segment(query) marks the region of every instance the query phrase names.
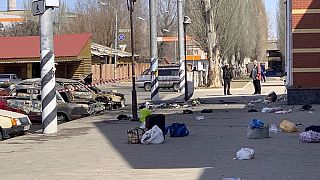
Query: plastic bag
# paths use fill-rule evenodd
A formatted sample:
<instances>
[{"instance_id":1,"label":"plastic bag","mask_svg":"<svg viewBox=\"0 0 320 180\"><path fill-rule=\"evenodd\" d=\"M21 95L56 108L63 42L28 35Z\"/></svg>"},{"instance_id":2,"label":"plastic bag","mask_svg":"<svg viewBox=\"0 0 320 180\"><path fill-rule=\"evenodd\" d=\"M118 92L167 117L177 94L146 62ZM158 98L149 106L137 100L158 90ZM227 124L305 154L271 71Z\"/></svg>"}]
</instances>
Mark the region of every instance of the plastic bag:
<instances>
[{"instance_id":1,"label":"plastic bag","mask_svg":"<svg viewBox=\"0 0 320 180\"><path fill-rule=\"evenodd\" d=\"M249 122L249 126L251 129L258 128L262 128L264 126L264 122L260 120L256 119L254 119Z\"/></svg>"},{"instance_id":2,"label":"plastic bag","mask_svg":"<svg viewBox=\"0 0 320 180\"><path fill-rule=\"evenodd\" d=\"M236 153L236 158L234 159L243 160L247 160L252 159L255 153L256 152L252 149L248 148L242 148L237 152Z\"/></svg>"},{"instance_id":3,"label":"plastic bag","mask_svg":"<svg viewBox=\"0 0 320 180\"><path fill-rule=\"evenodd\" d=\"M298 132L298 130L295 124L287 120L283 120L280 124L280 128L285 132L291 133L294 132Z\"/></svg>"},{"instance_id":4,"label":"plastic bag","mask_svg":"<svg viewBox=\"0 0 320 180\"><path fill-rule=\"evenodd\" d=\"M140 112L140 122L143 123L145 122L146 118L146 117L151 115L151 111L149 109L145 108L143 109L141 109Z\"/></svg>"},{"instance_id":5,"label":"plastic bag","mask_svg":"<svg viewBox=\"0 0 320 180\"><path fill-rule=\"evenodd\" d=\"M250 128L250 125L247 129L247 138L252 139L260 139L267 138L271 137L269 135L269 124L265 124L260 128Z\"/></svg>"},{"instance_id":6,"label":"plastic bag","mask_svg":"<svg viewBox=\"0 0 320 180\"><path fill-rule=\"evenodd\" d=\"M156 125L152 127L153 128L149 130L143 134L141 141L141 143L146 145L149 144L160 144L164 142L164 138L162 130Z\"/></svg>"},{"instance_id":7,"label":"plastic bag","mask_svg":"<svg viewBox=\"0 0 320 180\"><path fill-rule=\"evenodd\" d=\"M278 130L276 125L275 124L271 124L270 129L269 127L269 132L276 133L278 133L279 130Z\"/></svg>"}]
</instances>

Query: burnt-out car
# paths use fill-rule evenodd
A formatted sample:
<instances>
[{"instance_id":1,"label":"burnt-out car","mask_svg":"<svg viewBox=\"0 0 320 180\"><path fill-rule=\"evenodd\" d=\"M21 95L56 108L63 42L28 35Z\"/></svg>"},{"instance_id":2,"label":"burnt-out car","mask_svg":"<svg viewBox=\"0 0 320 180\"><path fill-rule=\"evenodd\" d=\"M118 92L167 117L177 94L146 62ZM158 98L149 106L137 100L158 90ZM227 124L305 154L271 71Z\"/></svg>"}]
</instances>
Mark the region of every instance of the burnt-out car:
<instances>
[{"instance_id":1,"label":"burnt-out car","mask_svg":"<svg viewBox=\"0 0 320 180\"><path fill-rule=\"evenodd\" d=\"M121 108L125 107L125 99L124 94L119 93L111 91L112 92L109 92L103 91L96 86L92 86L92 75L93 75L92 73L88 75L83 79L81 80L83 84L90 88L90 89L96 93L97 97L96 96L97 100L98 100L102 98L106 98L110 99L111 103L111 106L114 108Z\"/></svg>"},{"instance_id":2,"label":"burnt-out car","mask_svg":"<svg viewBox=\"0 0 320 180\"><path fill-rule=\"evenodd\" d=\"M61 78L56 78L56 88L59 89L59 92L68 92L70 95L70 99L74 100L75 101L97 101L103 103L105 103L105 109L119 108L125 106L125 99L123 94L112 92L104 92L97 88L97 87L90 85L83 84L82 82L74 80ZM41 86L41 79L39 78L35 78L33 79L29 79L19 82L19 85L36 85Z\"/></svg>"},{"instance_id":3,"label":"burnt-out car","mask_svg":"<svg viewBox=\"0 0 320 180\"><path fill-rule=\"evenodd\" d=\"M9 97L4 98L0 100L0 108L21 113L28 115L32 122L41 122L41 87L37 86L17 85L11 92ZM95 104L91 104L78 102L73 102L69 100L69 96L67 92L58 92L58 90L56 94L57 100L57 111L58 121L68 121L77 119L91 115L94 112Z\"/></svg>"}]
</instances>

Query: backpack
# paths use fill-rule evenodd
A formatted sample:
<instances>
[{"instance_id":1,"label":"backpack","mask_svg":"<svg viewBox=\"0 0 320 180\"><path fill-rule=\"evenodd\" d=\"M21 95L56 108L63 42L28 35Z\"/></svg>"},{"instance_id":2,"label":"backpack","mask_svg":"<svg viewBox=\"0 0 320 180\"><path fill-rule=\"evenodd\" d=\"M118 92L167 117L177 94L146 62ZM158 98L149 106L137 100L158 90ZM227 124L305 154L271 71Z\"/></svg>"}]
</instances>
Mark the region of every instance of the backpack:
<instances>
[{"instance_id":1,"label":"backpack","mask_svg":"<svg viewBox=\"0 0 320 180\"><path fill-rule=\"evenodd\" d=\"M169 130L170 136L171 137L184 137L189 135L189 131L184 123L173 123L171 126L167 127L168 132Z\"/></svg>"}]
</instances>

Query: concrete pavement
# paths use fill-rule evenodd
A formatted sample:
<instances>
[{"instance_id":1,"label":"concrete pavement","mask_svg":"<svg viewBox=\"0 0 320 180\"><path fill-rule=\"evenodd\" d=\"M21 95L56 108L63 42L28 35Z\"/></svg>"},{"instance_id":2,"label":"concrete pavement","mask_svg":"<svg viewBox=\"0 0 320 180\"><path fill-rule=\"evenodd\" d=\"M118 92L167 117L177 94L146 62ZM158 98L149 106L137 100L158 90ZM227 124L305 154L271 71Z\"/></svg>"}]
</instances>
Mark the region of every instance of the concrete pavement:
<instances>
[{"instance_id":1,"label":"concrete pavement","mask_svg":"<svg viewBox=\"0 0 320 180\"><path fill-rule=\"evenodd\" d=\"M320 178L318 171L320 163L318 158L319 144L306 144L298 141L298 133L289 134L283 133L271 134L271 138L254 140L246 139L246 129L249 121L253 118L258 118L270 124L278 124L284 119L304 125L298 128L302 130L306 126L318 123L319 111L319 106L314 107L314 113L300 112L296 106L291 114L276 114L248 113L245 105L249 100L260 98L260 96L252 96L248 85L247 89L232 89L233 96L222 96L221 89L215 90L199 91L197 96L204 98L208 104L192 108L196 113L189 115L181 115L182 109L171 109L157 110L157 113L167 113L166 120L167 124L174 122L186 123L191 135L181 138L171 138L167 135L165 144L157 145L133 145L127 144L126 130L134 128L139 123L127 121L116 121L117 114L130 112L125 110L121 112L111 111L101 116L86 118L59 125L59 133L54 136L45 136L41 134L32 134L15 138L0 142L0 157L2 161L0 171L0 179L117 179L175 179L188 180L207 179L222 180L223 177L239 177L248 180L298 180L305 179L316 180ZM256 150L255 158L247 161L233 160L236 151L245 146ZM271 89L281 92L283 87L269 84L271 85L263 87L263 92L268 93ZM202 114L198 112L203 108L212 108L214 112L210 114ZM195 119L201 114L206 119L199 121Z\"/></svg>"}]
</instances>

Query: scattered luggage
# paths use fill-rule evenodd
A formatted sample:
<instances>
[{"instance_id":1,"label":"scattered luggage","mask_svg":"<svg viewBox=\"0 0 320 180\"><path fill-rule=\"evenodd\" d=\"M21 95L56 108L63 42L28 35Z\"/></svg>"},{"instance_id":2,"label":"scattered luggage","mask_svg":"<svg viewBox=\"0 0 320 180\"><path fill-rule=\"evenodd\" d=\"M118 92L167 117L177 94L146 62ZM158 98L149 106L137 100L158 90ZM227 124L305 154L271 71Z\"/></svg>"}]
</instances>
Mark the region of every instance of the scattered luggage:
<instances>
[{"instance_id":1,"label":"scattered luggage","mask_svg":"<svg viewBox=\"0 0 320 180\"><path fill-rule=\"evenodd\" d=\"M143 135L147 130L147 129L140 128L136 128L132 130L127 130L128 139L128 143L131 144L139 144L141 140Z\"/></svg>"},{"instance_id":2,"label":"scattered luggage","mask_svg":"<svg viewBox=\"0 0 320 180\"><path fill-rule=\"evenodd\" d=\"M170 135L170 137L184 137L189 135L189 131L184 123L173 123L172 125L166 128L166 132L169 131Z\"/></svg>"},{"instance_id":3,"label":"scattered luggage","mask_svg":"<svg viewBox=\"0 0 320 180\"><path fill-rule=\"evenodd\" d=\"M153 114L151 115L146 117L146 127L147 129L151 129L156 125L161 129L164 134L165 130L165 115L163 114Z\"/></svg>"}]
</instances>

